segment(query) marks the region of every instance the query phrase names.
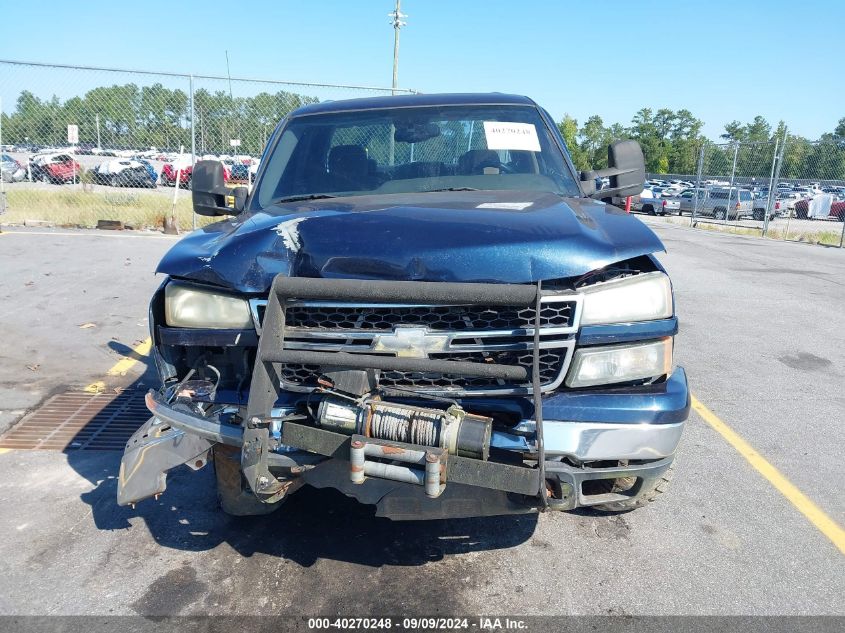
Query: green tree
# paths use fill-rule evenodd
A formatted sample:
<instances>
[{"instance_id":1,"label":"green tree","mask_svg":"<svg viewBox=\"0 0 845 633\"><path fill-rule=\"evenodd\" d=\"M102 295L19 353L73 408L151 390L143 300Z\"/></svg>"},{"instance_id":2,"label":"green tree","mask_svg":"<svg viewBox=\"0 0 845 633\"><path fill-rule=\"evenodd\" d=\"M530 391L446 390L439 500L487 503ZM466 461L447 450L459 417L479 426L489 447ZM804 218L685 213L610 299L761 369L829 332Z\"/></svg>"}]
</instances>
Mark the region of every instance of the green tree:
<instances>
[{"instance_id":1,"label":"green tree","mask_svg":"<svg viewBox=\"0 0 845 633\"><path fill-rule=\"evenodd\" d=\"M608 131L605 127L602 118L597 115L592 115L586 122L579 132L579 137L581 140L580 146L586 157L588 163L591 169L602 169L607 167L607 146L610 141L610 136Z\"/></svg>"},{"instance_id":2,"label":"green tree","mask_svg":"<svg viewBox=\"0 0 845 633\"><path fill-rule=\"evenodd\" d=\"M558 124L558 128L564 140L573 162L575 166L579 171L588 170L591 168L587 157L581 148L577 140L579 129L577 120L566 113L563 118Z\"/></svg>"}]
</instances>

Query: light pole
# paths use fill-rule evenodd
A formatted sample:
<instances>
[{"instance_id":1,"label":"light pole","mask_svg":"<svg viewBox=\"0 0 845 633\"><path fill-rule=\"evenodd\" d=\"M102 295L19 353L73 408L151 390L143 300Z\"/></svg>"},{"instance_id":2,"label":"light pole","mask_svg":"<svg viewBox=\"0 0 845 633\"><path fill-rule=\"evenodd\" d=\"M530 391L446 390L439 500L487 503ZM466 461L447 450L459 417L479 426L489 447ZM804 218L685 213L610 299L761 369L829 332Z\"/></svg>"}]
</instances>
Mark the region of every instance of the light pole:
<instances>
[{"instance_id":1,"label":"light pole","mask_svg":"<svg viewBox=\"0 0 845 633\"><path fill-rule=\"evenodd\" d=\"M392 87L394 94L398 86L398 69L399 49L400 29L407 24L402 20L408 16L400 12L401 0L396 0L394 11L388 14L391 19L391 23L394 28L394 41L393 66Z\"/></svg>"},{"instance_id":2,"label":"light pole","mask_svg":"<svg viewBox=\"0 0 845 633\"><path fill-rule=\"evenodd\" d=\"M97 147L99 151L101 148L100 130L99 115L95 114L96 129L97 143Z\"/></svg>"},{"instance_id":3,"label":"light pole","mask_svg":"<svg viewBox=\"0 0 845 633\"><path fill-rule=\"evenodd\" d=\"M390 23L393 25L394 31L393 71L392 82L392 94L395 95L398 84L398 69L400 29L407 24L402 19L408 16L401 13L400 9L401 5L401 0L396 0L394 11L388 14L391 19ZM395 162L395 151L394 126L391 122L389 145L389 164L392 166Z\"/></svg>"}]
</instances>

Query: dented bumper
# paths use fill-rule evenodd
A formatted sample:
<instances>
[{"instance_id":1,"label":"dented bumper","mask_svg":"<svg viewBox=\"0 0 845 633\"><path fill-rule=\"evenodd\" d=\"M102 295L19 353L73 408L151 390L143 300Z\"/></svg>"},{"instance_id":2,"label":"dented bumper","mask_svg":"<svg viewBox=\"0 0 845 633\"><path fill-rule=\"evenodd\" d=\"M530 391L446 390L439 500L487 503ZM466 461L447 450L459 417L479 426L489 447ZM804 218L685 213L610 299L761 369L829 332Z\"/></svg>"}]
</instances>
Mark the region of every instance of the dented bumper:
<instances>
[{"instance_id":1,"label":"dented bumper","mask_svg":"<svg viewBox=\"0 0 845 633\"><path fill-rule=\"evenodd\" d=\"M350 476L351 437L300 424L286 424L279 430L284 453L268 452L267 462L271 472L293 473L315 487L332 487L363 502L377 505L377 514L397 519L415 519L494 515L529 512L538 508L538 469L517 465L450 456L444 479L444 492L436 499L427 498L421 486L369 477L362 483L353 483ZM661 476L671 464L689 407L685 373L679 369L659 392L641 400L631 399L627 402L642 405L638 412L628 407L622 417L604 414L614 422L546 420L546 477L558 495L551 502L554 509L566 510L601 502L581 493L583 481L633 476L645 481ZM168 404L153 390L146 395L146 403L153 417L130 438L121 466L118 487L118 502L125 506L165 491L167 470L184 464L196 470L208 463L209 451L216 443L242 449L243 428L221 422L217 416L206 416ZM576 463L603 460L637 460L628 466L609 468L576 467L562 460L563 456ZM568 411L573 417L598 417L598 409L589 414L579 408ZM492 445L506 446L513 436L498 433ZM516 429L531 434L533 421L525 419ZM522 451L529 460L533 449L527 441ZM553 404L559 412L566 410L559 400ZM606 407L610 402L599 399L592 403ZM648 423L649 411L652 419L660 419L662 423Z\"/></svg>"}]
</instances>

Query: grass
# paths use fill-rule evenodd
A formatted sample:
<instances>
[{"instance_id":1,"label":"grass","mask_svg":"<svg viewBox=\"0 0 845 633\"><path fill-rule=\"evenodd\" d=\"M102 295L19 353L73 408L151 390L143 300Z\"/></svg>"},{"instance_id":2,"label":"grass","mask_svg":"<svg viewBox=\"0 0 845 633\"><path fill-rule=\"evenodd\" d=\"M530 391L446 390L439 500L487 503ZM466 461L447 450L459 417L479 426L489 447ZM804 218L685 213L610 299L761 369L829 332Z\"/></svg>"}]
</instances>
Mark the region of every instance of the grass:
<instances>
[{"instance_id":1,"label":"grass","mask_svg":"<svg viewBox=\"0 0 845 633\"><path fill-rule=\"evenodd\" d=\"M22 224L27 220L44 221L57 226L90 228L96 226L98 220L118 220L135 229L162 229L165 217L171 215L172 195L126 189L96 188L75 189L70 186L57 187L53 190L17 189L11 188L6 192L6 213L0 216L2 224ZM180 230L191 230L193 219L190 191L180 191L175 210L176 219ZM208 224L216 219L197 216L197 226Z\"/></svg>"},{"instance_id":2,"label":"grass","mask_svg":"<svg viewBox=\"0 0 845 633\"><path fill-rule=\"evenodd\" d=\"M831 246L839 246L841 237L841 225L836 226L840 226L840 230L822 231L802 231L791 229L769 228L764 238L784 241L788 240L811 244ZM719 224L711 222L698 220L694 228L715 232L762 237L761 229L723 224ZM667 217L663 219L670 223L689 226L689 217L680 221L675 218Z\"/></svg>"}]
</instances>

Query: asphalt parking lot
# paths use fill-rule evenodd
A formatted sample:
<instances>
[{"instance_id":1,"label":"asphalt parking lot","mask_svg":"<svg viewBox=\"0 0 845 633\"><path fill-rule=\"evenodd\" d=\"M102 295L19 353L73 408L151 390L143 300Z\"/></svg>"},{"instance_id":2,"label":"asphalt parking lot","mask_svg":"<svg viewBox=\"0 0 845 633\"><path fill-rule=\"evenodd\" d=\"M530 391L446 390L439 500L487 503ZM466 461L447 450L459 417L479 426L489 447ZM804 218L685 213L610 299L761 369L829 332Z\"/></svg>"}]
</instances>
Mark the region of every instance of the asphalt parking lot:
<instances>
[{"instance_id":1,"label":"asphalt parking lot","mask_svg":"<svg viewBox=\"0 0 845 633\"><path fill-rule=\"evenodd\" d=\"M679 453L671 492L647 508L614 517L587 512L491 519L405 523L373 518L371 510L333 492L302 489L277 514L238 520L217 512L210 469L174 472L164 496L131 509L115 505L119 452L0 450L0 560L0 614L380 614L617 614L845 615L845 554L835 532L824 533L796 508L801 499L777 489L726 438L697 413L692 413ZM681 331L676 342L676 363L686 368L695 397L839 526L845 525L845 500L840 485L845 373L845 250L699 231L643 217L657 231L669 251L658 256L673 277ZM107 372L146 338L146 300L158 282L152 271L175 238L76 231L25 231L0 234L0 314L5 343L0 350L0 428L12 425L52 394L101 382L100 389L142 389L154 381L143 360L110 376Z\"/></svg>"}]
</instances>

